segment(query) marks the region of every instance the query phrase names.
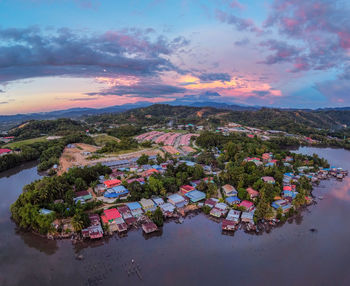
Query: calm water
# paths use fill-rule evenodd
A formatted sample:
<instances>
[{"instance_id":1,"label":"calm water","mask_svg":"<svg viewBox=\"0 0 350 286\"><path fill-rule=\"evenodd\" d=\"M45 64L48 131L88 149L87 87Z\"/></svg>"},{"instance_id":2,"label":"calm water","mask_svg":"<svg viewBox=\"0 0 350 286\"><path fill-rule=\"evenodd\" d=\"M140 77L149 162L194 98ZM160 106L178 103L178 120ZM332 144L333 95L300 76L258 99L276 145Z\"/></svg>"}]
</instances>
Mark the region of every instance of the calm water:
<instances>
[{"instance_id":1,"label":"calm water","mask_svg":"<svg viewBox=\"0 0 350 286\"><path fill-rule=\"evenodd\" d=\"M33 164L3 174L0 178L0 285L192 285L216 285L224 283L228 285L321 285L350 285L350 272L348 268L350 257L350 180L349 176L342 183L334 180L324 182L313 192L316 196L325 196L317 205L309 207L301 216L279 228L273 229L270 233L261 235L249 235L239 230L232 236L222 234L220 225L201 215L186 219L183 224L167 223L164 227L161 235L149 238L143 236L141 230L130 231L126 237L120 238L116 235L107 240L75 246L69 241L48 241L27 233L20 232L9 218L9 206L21 192L24 185L40 177ZM350 170L350 152L339 149L300 148L298 152L311 154L316 153L328 159L330 163ZM137 275L128 275L127 270L132 258L141 266L142 281ZM76 256L82 254L84 260L77 260ZM310 232L310 228L316 228L317 232Z\"/></svg>"}]
</instances>

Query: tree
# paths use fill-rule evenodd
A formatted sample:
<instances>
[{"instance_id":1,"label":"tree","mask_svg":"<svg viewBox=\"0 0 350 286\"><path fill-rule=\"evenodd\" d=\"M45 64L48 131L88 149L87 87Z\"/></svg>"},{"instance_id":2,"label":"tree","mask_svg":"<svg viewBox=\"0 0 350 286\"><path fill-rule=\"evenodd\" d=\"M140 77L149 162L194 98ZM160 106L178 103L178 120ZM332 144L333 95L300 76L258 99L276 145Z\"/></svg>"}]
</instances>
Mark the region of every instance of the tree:
<instances>
[{"instance_id":1,"label":"tree","mask_svg":"<svg viewBox=\"0 0 350 286\"><path fill-rule=\"evenodd\" d=\"M195 180L201 179L204 175L204 170L202 166L198 164L196 164L193 170L192 178Z\"/></svg>"},{"instance_id":2,"label":"tree","mask_svg":"<svg viewBox=\"0 0 350 286\"><path fill-rule=\"evenodd\" d=\"M246 200L248 198L248 194L246 190L247 189L241 188L239 188L238 191L238 198L241 200Z\"/></svg>"},{"instance_id":3,"label":"tree","mask_svg":"<svg viewBox=\"0 0 350 286\"><path fill-rule=\"evenodd\" d=\"M160 208L158 206L157 208L153 214L152 217L153 222L159 227L163 226L163 214Z\"/></svg>"},{"instance_id":4,"label":"tree","mask_svg":"<svg viewBox=\"0 0 350 286\"><path fill-rule=\"evenodd\" d=\"M72 218L72 224L76 232L80 232L83 228L88 226L90 223L88 216L86 213L82 212L82 210L78 209L75 214Z\"/></svg>"},{"instance_id":5,"label":"tree","mask_svg":"<svg viewBox=\"0 0 350 286\"><path fill-rule=\"evenodd\" d=\"M157 164L161 164L165 162L165 159L158 153L156 158Z\"/></svg>"},{"instance_id":6,"label":"tree","mask_svg":"<svg viewBox=\"0 0 350 286\"><path fill-rule=\"evenodd\" d=\"M269 219L273 216L273 212L272 208L269 203L265 195L265 193L266 192L262 191L260 193L260 199L258 204L257 205L254 215L255 216L257 221L258 221L262 219Z\"/></svg>"},{"instance_id":7,"label":"tree","mask_svg":"<svg viewBox=\"0 0 350 286\"><path fill-rule=\"evenodd\" d=\"M142 154L138 159L137 161L136 161L138 165L144 165L148 164L149 160L149 156L145 154Z\"/></svg>"},{"instance_id":8,"label":"tree","mask_svg":"<svg viewBox=\"0 0 350 286\"><path fill-rule=\"evenodd\" d=\"M75 187L75 191L78 191L76 192L86 190L88 187L85 181L81 178L77 178L74 183Z\"/></svg>"}]
</instances>

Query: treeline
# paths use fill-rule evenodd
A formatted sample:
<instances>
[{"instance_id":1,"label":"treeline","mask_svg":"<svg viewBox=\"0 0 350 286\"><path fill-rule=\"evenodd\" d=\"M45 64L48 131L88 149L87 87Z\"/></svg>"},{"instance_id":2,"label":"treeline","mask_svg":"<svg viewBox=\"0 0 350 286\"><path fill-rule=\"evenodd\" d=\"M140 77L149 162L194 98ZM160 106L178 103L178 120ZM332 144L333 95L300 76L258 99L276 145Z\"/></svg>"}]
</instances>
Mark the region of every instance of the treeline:
<instances>
[{"instance_id":1,"label":"treeline","mask_svg":"<svg viewBox=\"0 0 350 286\"><path fill-rule=\"evenodd\" d=\"M82 132L86 130L87 126L78 121L62 118L64 119L50 120L34 120L24 123L17 127L12 129L8 132L8 136L14 136L16 141L18 140L22 140L26 139L35 138L45 135L56 135L63 136L76 133L77 132Z\"/></svg>"},{"instance_id":2,"label":"treeline","mask_svg":"<svg viewBox=\"0 0 350 286\"><path fill-rule=\"evenodd\" d=\"M79 203L75 204L73 199L75 192L94 184L95 186L99 176L106 175L111 173L111 169L100 164L92 167L76 168L72 168L61 176L45 177L25 186L23 192L11 206L10 210L14 221L22 228L35 231L44 234L52 230L52 223L55 218L60 218L73 217L72 221L74 228L78 231L88 225L87 216L84 211L95 208L100 203L96 202L87 203L83 205ZM44 208L55 211L53 214L45 215L40 214L39 209Z\"/></svg>"},{"instance_id":3,"label":"treeline","mask_svg":"<svg viewBox=\"0 0 350 286\"><path fill-rule=\"evenodd\" d=\"M43 171L51 168L54 164L58 164L59 159L66 145L72 143L79 143L95 144L92 138L83 134L75 134L69 135L57 140L53 140L42 142L36 142L32 144L24 145L17 151L11 154L3 155L0 161L0 172L20 165L25 162L39 159L38 171Z\"/></svg>"}]
</instances>

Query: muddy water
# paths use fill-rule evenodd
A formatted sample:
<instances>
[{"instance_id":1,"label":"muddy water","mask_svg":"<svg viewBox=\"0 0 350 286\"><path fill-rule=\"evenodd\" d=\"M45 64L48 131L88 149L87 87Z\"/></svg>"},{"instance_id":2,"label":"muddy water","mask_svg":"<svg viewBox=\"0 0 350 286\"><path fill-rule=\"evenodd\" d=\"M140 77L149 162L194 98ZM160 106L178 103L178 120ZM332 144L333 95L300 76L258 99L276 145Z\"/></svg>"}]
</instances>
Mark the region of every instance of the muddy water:
<instances>
[{"instance_id":1,"label":"muddy water","mask_svg":"<svg viewBox=\"0 0 350 286\"><path fill-rule=\"evenodd\" d=\"M296 219L264 235L250 235L238 230L233 236L222 235L220 225L210 220L201 214L185 220L183 224L167 223L159 235L151 237L143 236L141 230L130 231L127 236L121 238L116 235L109 239L83 245L74 245L69 241L49 241L17 230L15 225L9 218L9 206L21 192L23 186L39 177L34 165L27 165L1 175L0 180L0 285L193 285L216 285L220 284L259 285L349 285L350 275L348 268L350 257L350 177L341 182L335 180L325 181L314 191L314 195L325 197L315 205L311 206ZM350 152L340 149L299 148L298 152L311 154L316 153L328 159L331 164L350 170ZM140 276L128 272L133 258L140 267ZM84 260L77 260L76 255L82 255ZM311 232L310 228L315 228L318 232Z\"/></svg>"}]
</instances>

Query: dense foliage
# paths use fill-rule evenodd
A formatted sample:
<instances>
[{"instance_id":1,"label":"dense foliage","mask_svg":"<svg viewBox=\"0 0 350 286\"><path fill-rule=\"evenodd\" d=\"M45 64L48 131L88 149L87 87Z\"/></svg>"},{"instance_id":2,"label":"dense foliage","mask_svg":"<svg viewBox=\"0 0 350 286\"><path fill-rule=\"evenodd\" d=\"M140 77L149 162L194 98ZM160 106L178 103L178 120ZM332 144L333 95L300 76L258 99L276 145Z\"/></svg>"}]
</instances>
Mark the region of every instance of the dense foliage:
<instances>
[{"instance_id":1,"label":"dense foliage","mask_svg":"<svg viewBox=\"0 0 350 286\"><path fill-rule=\"evenodd\" d=\"M44 234L51 230L54 218L74 217L73 221L76 229L81 230L79 224L84 227L87 223L86 218L82 211L95 208L99 203L94 201L83 205L75 204L73 200L75 191L81 190L81 184L87 186L94 183L100 175L109 174L112 170L99 164L93 167L73 168L61 176L45 177L25 186L23 192L18 198L15 203L11 205L11 209L12 217L19 226L26 229L30 229ZM38 210L42 208L46 208L54 211L54 214L44 215L40 214Z\"/></svg>"},{"instance_id":2,"label":"dense foliage","mask_svg":"<svg viewBox=\"0 0 350 286\"><path fill-rule=\"evenodd\" d=\"M33 120L23 124L17 127L12 129L8 132L8 136L15 136L16 140L20 140L39 137L45 135L59 135L64 136L69 134L73 134L77 132L81 132L86 130L86 126L83 124L81 122L69 119L58 119L56 120Z\"/></svg>"}]
</instances>

